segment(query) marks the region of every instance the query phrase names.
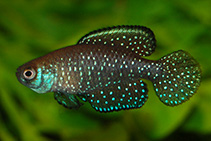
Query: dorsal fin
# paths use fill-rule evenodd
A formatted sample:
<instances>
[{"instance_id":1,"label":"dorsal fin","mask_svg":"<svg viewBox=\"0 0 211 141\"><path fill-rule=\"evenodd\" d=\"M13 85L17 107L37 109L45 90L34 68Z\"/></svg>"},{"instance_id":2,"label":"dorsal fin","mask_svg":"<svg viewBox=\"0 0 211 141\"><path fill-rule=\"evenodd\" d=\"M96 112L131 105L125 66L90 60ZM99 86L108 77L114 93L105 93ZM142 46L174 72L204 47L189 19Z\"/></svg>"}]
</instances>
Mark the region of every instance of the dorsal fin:
<instances>
[{"instance_id":1,"label":"dorsal fin","mask_svg":"<svg viewBox=\"0 0 211 141\"><path fill-rule=\"evenodd\" d=\"M87 34L80 39L77 44L83 44L100 45L104 45L108 47L111 47L124 48L128 49L135 53L139 54L141 56L147 56L151 55L154 51L156 46L156 42L155 37L153 33L149 28L142 26L130 26L127 25L123 26L117 26L105 28L97 30L94 31Z\"/></svg>"}]
</instances>

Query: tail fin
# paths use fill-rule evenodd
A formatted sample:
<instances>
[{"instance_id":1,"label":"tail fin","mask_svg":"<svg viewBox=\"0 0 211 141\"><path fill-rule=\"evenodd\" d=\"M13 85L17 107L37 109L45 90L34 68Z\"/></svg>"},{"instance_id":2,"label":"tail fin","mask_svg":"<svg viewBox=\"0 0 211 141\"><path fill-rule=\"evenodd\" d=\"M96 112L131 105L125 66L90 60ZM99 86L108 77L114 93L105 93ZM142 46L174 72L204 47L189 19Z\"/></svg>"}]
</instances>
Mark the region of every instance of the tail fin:
<instances>
[{"instance_id":1,"label":"tail fin","mask_svg":"<svg viewBox=\"0 0 211 141\"><path fill-rule=\"evenodd\" d=\"M190 99L197 90L200 84L201 76L201 72L200 67L196 60L188 53L182 50L181 50L174 52L163 57L158 61L158 66L159 66L156 70L157 74L153 77L153 84L157 95L161 101L165 104L169 106L175 106L180 104Z\"/></svg>"}]
</instances>

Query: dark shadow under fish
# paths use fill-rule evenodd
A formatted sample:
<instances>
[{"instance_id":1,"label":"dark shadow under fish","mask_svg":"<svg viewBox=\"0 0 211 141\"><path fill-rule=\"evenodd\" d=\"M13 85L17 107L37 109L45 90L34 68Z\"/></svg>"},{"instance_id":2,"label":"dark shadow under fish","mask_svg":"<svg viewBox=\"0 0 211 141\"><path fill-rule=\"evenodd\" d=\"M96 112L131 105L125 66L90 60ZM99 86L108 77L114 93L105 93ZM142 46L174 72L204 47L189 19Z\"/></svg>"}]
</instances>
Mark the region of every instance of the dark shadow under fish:
<instances>
[{"instance_id":1,"label":"dark shadow under fish","mask_svg":"<svg viewBox=\"0 0 211 141\"><path fill-rule=\"evenodd\" d=\"M102 112L109 112L142 107L147 100L148 96L148 90L146 84L142 81L145 79L152 81L156 93L159 99L165 104L169 106L173 106L178 105L188 100L196 91L200 85L201 71L198 63L190 54L182 50L177 51L167 55L158 60L149 60L142 57L149 56L154 52L156 45L156 41L153 32L148 28L141 26L117 26L94 31L81 38L76 45L70 46L57 50L39 58L33 60L19 67L16 74L19 81L24 85L39 93L54 92L54 96L57 101L64 106L71 109L78 109L82 104L77 98L88 101L95 110Z\"/></svg>"}]
</instances>

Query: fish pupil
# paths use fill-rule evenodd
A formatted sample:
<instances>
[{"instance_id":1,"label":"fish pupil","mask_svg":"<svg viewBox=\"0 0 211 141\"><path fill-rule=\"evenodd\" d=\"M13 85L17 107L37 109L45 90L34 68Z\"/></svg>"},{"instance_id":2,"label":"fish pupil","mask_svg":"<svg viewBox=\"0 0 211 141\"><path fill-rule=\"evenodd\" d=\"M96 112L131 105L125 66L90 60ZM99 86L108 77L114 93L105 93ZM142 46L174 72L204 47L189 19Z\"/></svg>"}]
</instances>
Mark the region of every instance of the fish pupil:
<instances>
[{"instance_id":1,"label":"fish pupil","mask_svg":"<svg viewBox=\"0 0 211 141\"><path fill-rule=\"evenodd\" d=\"M25 74L25 76L30 77L32 74L32 72L30 71L26 71Z\"/></svg>"}]
</instances>

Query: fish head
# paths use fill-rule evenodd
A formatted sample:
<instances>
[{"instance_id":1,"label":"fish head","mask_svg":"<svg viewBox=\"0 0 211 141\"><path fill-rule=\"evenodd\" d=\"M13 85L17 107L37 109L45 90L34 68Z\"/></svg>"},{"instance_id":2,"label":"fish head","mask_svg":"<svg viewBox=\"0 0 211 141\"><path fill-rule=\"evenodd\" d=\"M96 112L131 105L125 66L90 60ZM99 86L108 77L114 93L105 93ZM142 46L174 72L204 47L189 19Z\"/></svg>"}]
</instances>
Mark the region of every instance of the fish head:
<instances>
[{"instance_id":1,"label":"fish head","mask_svg":"<svg viewBox=\"0 0 211 141\"><path fill-rule=\"evenodd\" d=\"M19 82L25 86L32 89L33 90L37 92L36 90L40 88L42 85L42 71L34 61L31 61L17 68L16 76Z\"/></svg>"}]
</instances>

